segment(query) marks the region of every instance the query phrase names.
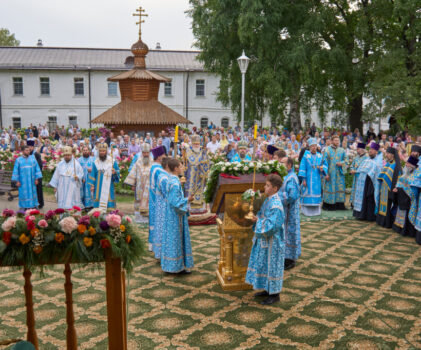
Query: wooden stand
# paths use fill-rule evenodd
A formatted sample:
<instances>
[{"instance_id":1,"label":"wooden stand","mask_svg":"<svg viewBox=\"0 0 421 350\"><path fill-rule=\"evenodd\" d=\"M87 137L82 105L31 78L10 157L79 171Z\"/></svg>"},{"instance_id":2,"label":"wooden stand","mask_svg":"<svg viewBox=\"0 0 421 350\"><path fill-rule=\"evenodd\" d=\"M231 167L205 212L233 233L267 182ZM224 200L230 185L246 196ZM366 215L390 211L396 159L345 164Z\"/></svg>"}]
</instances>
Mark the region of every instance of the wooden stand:
<instances>
[{"instance_id":1,"label":"wooden stand","mask_svg":"<svg viewBox=\"0 0 421 350\"><path fill-rule=\"evenodd\" d=\"M237 179L228 179L220 177L218 181L218 189L212 205L212 213L223 213L223 220L217 218L218 231L220 235L220 258L216 272L218 281L223 290L231 291L246 290L252 289L251 285L245 283L245 278L247 271L248 263L252 245L253 232L252 227L252 222L245 217L249 211L249 204L242 201L241 197L243 192L252 187L253 175L244 175ZM262 191L264 187L265 177L261 174L256 174L255 183L255 189Z\"/></svg>"},{"instance_id":2,"label":"wooden stand","mask_svg":"<svg viewBox=\"0 0 421 350\"><path fill-rule=\"evenodd\" d=\"M106 254L105 262L107 305L108 333L109 350L127 350L127 334L125 284L125 273L122 269L121 259L114 259L110 254ZM77 350L77 339L73 307L72 287L71 276L72 272L70 264L78 261L70 261L65 264L64 275L66 280L64 285L66 298L66 321L67 325L66 338L66 350ZM31 279L32 273L28 268L24 267L23 275L25 280L24 288L25 296L27 335L27 341L31 342L37 350L39 350L39 347L35 324L33 297Z\"/></svg>"}]
</instances>

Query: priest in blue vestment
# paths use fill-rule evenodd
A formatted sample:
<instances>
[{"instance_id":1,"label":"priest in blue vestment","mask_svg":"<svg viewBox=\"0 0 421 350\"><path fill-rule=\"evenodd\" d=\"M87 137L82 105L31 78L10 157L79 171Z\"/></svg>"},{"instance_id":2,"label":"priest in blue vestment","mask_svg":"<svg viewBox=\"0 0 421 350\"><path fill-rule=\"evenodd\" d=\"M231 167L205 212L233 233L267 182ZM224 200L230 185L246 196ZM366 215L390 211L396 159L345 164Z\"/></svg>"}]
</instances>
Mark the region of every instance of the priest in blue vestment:
<instances>
[{"instance_id":1,"label":"priest in blue vestment","mask_svg":"<svg viewBox=\"0 0 421 350\"><path fill-rule=\"evenodd\" d=\"M149 188L149 234L148 238L149 246L149 251L153 251L153 246L156 229L155 223L158 215L162 215L159 211L156 204L164 201L160 192L158 188L158 180L160 173L165 171L161 163L165 157L165 147L159 146L151 150L154 161L150 169Z\"/></svg>"},{"instance_id":2,"label":"priest in blue vestment","mask_svg":"<svg viewBox=\"0 0 421 350\"><path fill-rule=\"evenodd\" d=\"M79 163L73 156L73 151L71 147L68 146L63 148L63 158L57 166L49 185L54 188L56 196L58 208L67 209L72 209L74 206L81 207L81 201L80 197L82 181L84 176L83 169Z\"/></svg>"},{"instance_id":3,"label":"priest in blue vestment","mask_svg":"<svg viewBox=\"0 0 421 350\"><path fill-rule=\"evenodd\" d=\"M364 160L368 158L368 156L366 153L366 144L364 143L358 143L357 146L357 156L354 158L350 167L350 172L353 176L353 181L350 198L350 203L352 207L354 198L356 181L357 181L358 177L357 170L360 165Z\"/></svg>"},{"instance_id":4,"label":"priest in blue vestment","mask_svg":"<svg viewBox=\"0 0 421 350\"><path fill-rule=\"evenodd\" d=\"M416 231L412 222L414 221L416 214L415 209L411 210L411 203L415 201L416 194L411 188L411 184L415 178L415 171L418 166L418 159L414 157L410 156L407 160L402 174L399 178L396 186L392 191L396 195L397 210L394 223L392 228L397 232L404 236L416 237Z\"/></svg>"},{"instance_id":5,"label":"priest in blue vestment","mask_svg":"<svg viewBox=\"0 0 421 350\"><path fill-rule=\"evenodd\" d=\"M93 207L93 201L91 189L89 183L89 174L91 173L95 159L91 155L89 147L85 146L82 149L82 156L78 160L84 172L81 188L81 200L83 207L87 210Z\"/></svg>"},{"instance_id":6,"label":"priest in blue vestment","mask_svg":"<svg viewBox=\"0 0 421 350\"><path fill-rule=\"evenodd\" d=\"M248 145L247 142L243 141L239 141L237 145L237 153L231 158L231 162L239 162L243 161L247 162L252 160L250 155L248 154L247 153L248 149Z\"/></svg>"},{"instance_id":7,"label":"priest in blue vestment","mask_svg":"<svg viewBox=\"0 0 421 350\"><path fill-rule=\"evenodd\" d=\"M415 172L414 177L410 185L412 190L414 194L414 199L411 203L411 208L410 210L413 214L408 217L415 228L416 232L415 239L418 244L421 244L421 168L419 165Z\"/></svg>"},{"instance_id":8,"label":"priest in blue vestment","mask_svg":"<svg viewBox=\"0 0 421 350\"><path fill-rule=\"evenodd\" d=\"M282 186L279 192L280 198L282 199L285 216L285 239L286 243L285 258L285 270L295 267L296 261L301 254L300 220L299 204L300 190L298 178L294 171L294 162L292 158L285 158L280 162L284 163L287 169L288 173L284 178Z\"/></svg>"},{"instance_id":9,"label":"priest in blue vestment","mask_svg":"<svg viewBox=\"0 0 421 350\"><path fill-rule=\"evenodd\" d=\"M326 161L321 154L317 152L317 141L313 138L308 139L309 151L306 150L300 163L298 176L301 181L301 207L302 213L306 216L315 216L321 214L321 205L322 199L321 195L322 187L322 178L327 172L327 165Z\"/></svg>"},{"instance_id":10,"label":"priest in blue vestment","mask_svg":"<svg viewBox=\"0 0 421 350\"><path fill-rule=\"evenodd\" d=\"M362 161L355 174L355 192L353 200L353 216L360 220L375 221L378 209L378 201L379 185L377 180L380 170L377 165L376 160L377 153L379 148L379 144L372 143L368 153L369 157Z\"/></svg>"},{"instance_id":11,"label":"priest in blue vestment","mask_svg":"<svg viewBox=\"0 0 421 350\"><path fill-rule=\"evenodd\" d=\"M11 180L14 181L19 189L19 209L29 209L38 207L39 203L38 204L37 190L36 186L39 179L42 179L42 174L39 166L34 156L30 154L30 150L29 146L24 146L23 149L22 155L15 161Z\"/></svg>"},{"instance_id":12,"label":"priest in blue vestment","mask_svg":"<svg viewBox=\"0 0 421 350\"><path fill-rule=\"evenodd\" d=\"M267 297L260 303L263 305L269 305L280 301L279 294L282 288L284 267L285 251L284 218L285 219L282 201L278 193L282 185L282 178L278 175L272 174L267 177L265 187L265 193L268 197L264 202L257 215L253 217L254 224L253 229L254 232L253 243L245 281L253 286L255 290L263 289L264 290L254 295L257 297Z\"/></svg>"},{"instance_id":13,"label":"priest in blue vestment","mask_svg":"<svg viewBox=\"0 0 421 350\"><path fill-rule=\"evenodd\" d=\"M323 210L344 210L346 209L344 205L345 201L345 178L347 157L344 149L340 145L340 140L338 135L334 135L332 138L332 145L328 147L324 152L324 159L326 160L328 167L328 173L326 174L323 189Z\"/></svg>"},{"instance_id":14,"label":"priest in blue vestment","mask_svg":"<svg viewBox=\"0 0 421 350\"><path fill-rule=\"evenodd\" d=\"M99 208L105 211L110 208L116 208L115 192L114 183L118 183L120 180L119 168L117 163L112 156L107 156L108 145L105 142L98 145L98 156L93 163L92 170L89 176L89 184L93 193L93 204L94 208Z\"/></svg>"},{"instance_id":15,"label":"priest in blue vestment","mask_svg":"<svg viewBox=\"0 0 421 350\"><path fill-rule=\"evenodd\" d=\"M188 219L188 203L193 200L193 196L185 198L179 177L183 172L183 167L177 159L171 158L168 161L169 176L167 184L166 197L165 230L163 231L161 247L161 267L164 272L171 273L178 273L183 274L190 273L190 269L193 268L193 258L190 237Z\"/></svg>"},{"instance_id":16,"label":"priest in blue vestment","mask_svg":"<svg viewBox=\"0 0 421 350\"><path fill-rule=\"evenodd\" d=\"M392 228L398 206L395 205L395 200L393 190L396 186L398 179L401 174L401 166L398 151L392 147L388 147L386 151L386 156L387 162L378 177L379 187L379 203L376 221L380 226L387 228Z\"/></svg>"}]
</instances>

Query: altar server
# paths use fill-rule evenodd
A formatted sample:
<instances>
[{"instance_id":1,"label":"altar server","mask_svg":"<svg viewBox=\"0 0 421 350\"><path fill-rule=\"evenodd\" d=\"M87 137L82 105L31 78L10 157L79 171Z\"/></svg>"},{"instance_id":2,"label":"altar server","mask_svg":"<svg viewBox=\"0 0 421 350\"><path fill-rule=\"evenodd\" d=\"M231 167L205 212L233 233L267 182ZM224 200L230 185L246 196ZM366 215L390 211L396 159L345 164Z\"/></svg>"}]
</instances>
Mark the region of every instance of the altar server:
<instances>
[{"instance_id":1,"label":"altar server","mask_svg":"<svg viewBox=\"0 0 421 350\"><path fill-rule=\"evenodd\" d=\"M39 203L38 201L36 185L37 185L39 180L42 179L42 174L39 166L35 158L30 153L30 149L28 146L24 146L22 150L22 155L15 161L11 180L15 181L16 185L19 189L19 209L28 209L38 207Z\"/></svg>"},{"instance_id":2,"label":"altar server","mask_svg":"<svg viewBox=\"0 0 421 350\"><path fill-rule=\"evenodd\" d=\"M168 168L170 173L168 179L166 194L166 203L165 220L166 226L163 232L161 244L161 267L164 272L171 273L182 273L180 274L190 273L189 269L193 268L193 259L190 238L188 219L187 215L188 211L188 203L193 200L193 196L185 198L179 177L184 171L183 167L177 159L171 158L168 161Z\"/></svg>"},{"instance_id":3,"label":"altar server","mask_svg":"<svg viewBox=\"0 0 421 350\"><path fill-rule=\"evenodd\" d=\"M266 299L261 302L262 305L269 305L279 301L279 294L282 288L284 266L285 252L284 219L285 217L281 198L278 192L282 185L282 180L280 176L273 174L267 177L265 188L265 193L268 197L264 202L257 215L253 217L254 224L253 229L255 234L246 276L246 282L252 285L255 290L262 289L264 290L254 295L257 297L266 296Z\"/></svg>"},{"instance_id":4,"label":"altar server","mask_svg":"<svg viewBox=\"0 0 421 350\"><path fill-rule=\"evenodd\" d=\"M73 156L72 148L67 146L62 149L63 160L60 161L55 170L49 185L54 188L56 196L58 208L66 209L70 209L74 206L80 207L81 203L80 194L82 182L84 177L84 173L82 168L78 161Z\"/></svg>"},{"instance_id":5,"label":"altar server","mask_svg":"<svg viewBox=\"0 0 421 350\"><path fill-rule=\"evenodd\" d=\"M286 243L285 258L285 270L295 267L296 261L301 254L300 222L299 203L300 191L298 178L294 171L294 162L292 158L284 158L283 161L287 169L288 173L285 177L280 191L278 192L283 203L285 218L285 239Z\"/></svg>"},{"instance_id":6,"label":"altar server","mask_svg":"<svg viewBox=\"0 0 421 350\"><path fill-rule=\"evenodd\" d=\"M352 163L350 167L350 172L353 176L353 181L350 198L350 203L352 207L355 193L355 187L358 176L357 171L358 168L363 161L368 158L365 147L366 147L366 143L358 143L357 146L357 156L354 158Z\"/></svg>"}]
</instances>

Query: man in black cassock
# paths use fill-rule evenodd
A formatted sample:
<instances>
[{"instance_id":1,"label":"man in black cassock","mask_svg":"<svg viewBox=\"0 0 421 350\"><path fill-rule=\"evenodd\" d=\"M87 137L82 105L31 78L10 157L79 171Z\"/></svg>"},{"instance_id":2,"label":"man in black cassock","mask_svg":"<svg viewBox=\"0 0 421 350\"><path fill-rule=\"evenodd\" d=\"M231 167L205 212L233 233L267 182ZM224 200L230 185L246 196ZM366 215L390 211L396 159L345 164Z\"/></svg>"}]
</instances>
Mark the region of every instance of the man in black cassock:
<instances>
[{"instance_id":1,"label":"man in black cassock","mask_svg":"<svg viewBox=\"0 0 421 350\"><path fill-rule=\"evenodd\" d=\"M377 165L376 159L378 152L380 146L376 143L371 143L368 153L369 157L363 160L360 164L355 173L355 187L353 201L353 216L361 220L376 221L378 194L378 183L377 179L379 174L379 168Z\"/></svg>"},{"instance_id":2,"label":"man in black cassock","mask_svg":"<svg viewBox=\"0 0 421 350\"><path fill-rule=\"evenodd\" d=\"M386 151L386 158L387 162L383 167L378 179L380 188L378 211L376 221L380 226L387 228L392 228L396 213L397 207L394 200L395 198L393 190L396 186L398 179L401 174L401 166L398 151L392 147L388 147Z\"/></svg>"},{"instance_id":3,"label":"man in black cassock","mask_svg":"<svg viewBox=\"0 0 421 350\"><path fill-rule=\"evenodd\" d=\"M28 140L27 143L30 149L30 154L33 155L37 162L42 173L43 166L41 156L39 153L34 151L34 149L35 141L31 140ZM38 208L41 209L44 207L43 189L42 184L42 178L39 178L36 187L39 205Z\"/></svg>"},{"instance_id":4,"label":"man in black cassock","mask_svg":"<svg viewBox=\"0 0 421 350\"><path fill-rule=\"evenodd\" d=\"M397 200L397 211L393 227L394 230L404 236L415 237L416 233L415 228L409 219L409 215L416 216L416 212L410 214L411 205L411 201L416 200L414 193L410 187L414 179L415 170L418 166L418 159L414 157L410 156L407 161L402 174L399 178L396 186L393 190Z\"/></svg>"}]
</instances>

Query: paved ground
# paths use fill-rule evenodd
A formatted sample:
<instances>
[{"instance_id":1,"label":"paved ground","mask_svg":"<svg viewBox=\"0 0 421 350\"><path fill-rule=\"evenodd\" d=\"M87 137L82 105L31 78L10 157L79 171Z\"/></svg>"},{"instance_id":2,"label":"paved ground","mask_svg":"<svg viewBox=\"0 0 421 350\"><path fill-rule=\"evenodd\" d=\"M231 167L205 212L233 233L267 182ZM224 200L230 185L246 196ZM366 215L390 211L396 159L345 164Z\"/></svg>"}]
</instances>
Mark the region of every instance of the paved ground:
<instances>
[{"instance_id":1,"label":"paved ground","mask_svg":"<svg viewBox=\"0 0 421 350\"><path fill-rule=\"evenodd\" d=\"M195 262L193 273L187 276L168 276L162 273L155 259L148 254L134 271L127 283L129 310L128 340L130 349L298 349L356 349L361 350L382 349L421 349L421 248L412 238L402 237L393 231L381 228L375 224L351 220L330 220L302 223L303 253L296 268L286 272L280 303L269 307L263 307L256 302L252 292L224 292L217 283L215 273L219 250L219 238L215 226L191 228L192 245ZM79 349L107 350L107 333L104 273L101 269L76 269L72 278ZM37 332L41 343L40 350L65 349L65 311L62 266L45 272L45 277L34 274L34 295ZM21 272L2 268L0 282L0 340L25 337L25 308L23 296L23 280ZM146 240L146 230L141 234Z\"/></svg>"}]
</instances>

